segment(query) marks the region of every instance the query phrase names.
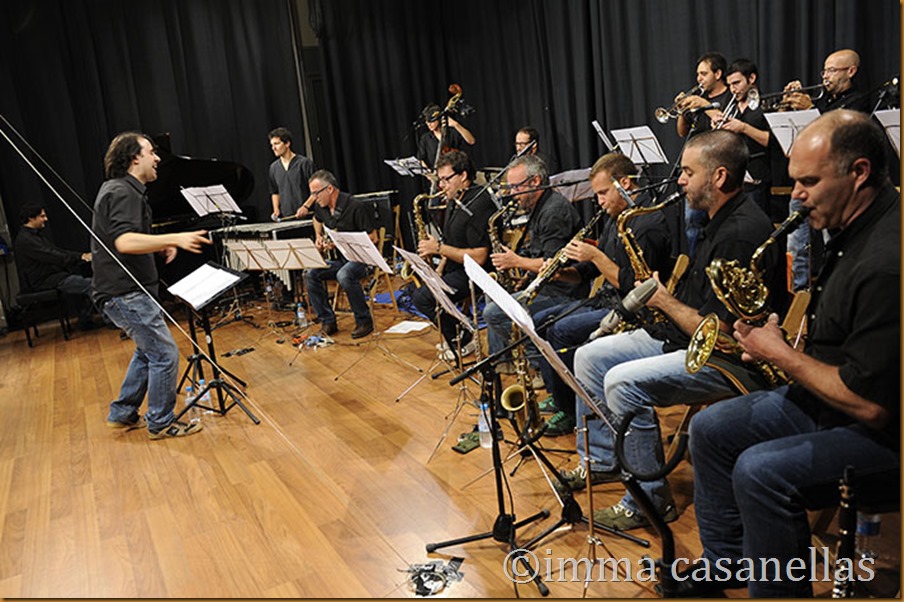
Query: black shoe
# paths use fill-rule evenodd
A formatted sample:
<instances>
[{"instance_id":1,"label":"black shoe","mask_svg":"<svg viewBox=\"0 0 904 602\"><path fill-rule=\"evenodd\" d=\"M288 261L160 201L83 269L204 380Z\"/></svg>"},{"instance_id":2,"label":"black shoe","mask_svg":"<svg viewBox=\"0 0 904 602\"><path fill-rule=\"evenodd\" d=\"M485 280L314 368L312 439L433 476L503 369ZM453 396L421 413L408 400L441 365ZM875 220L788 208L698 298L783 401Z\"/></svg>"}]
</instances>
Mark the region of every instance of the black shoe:
<instances>
[{"instance_id":1,"label":"black shoe","mask_svg":"<svg viewBox=\"0 0 904 602\"><path fill-rule=\"evenodd\" d=\"M86 321L79 320L77 327L77 330L82 331L90 331L98 329L102 327L102 324L99 323L92 320L84 320Z\"/></svg>"},{"instance_id":2,"label":"black shoe","mask_svg":"<svg viewBox=\"0 0 904 602\"><path fill-rule=\"evenodd\" d=\"M351 338L356 339L361 338L368 335L374 331L374 325L372 321L357 324L355 328L351 333Z\"/></svg>"},{"instance_id":3,"label":"black shoe","mask_svg":"<svg viewBox=\"0 0 904 602\"><path fill-rule=\"evenodd\" d=\"M677 572L678 580L675 581L673 591L669 592L671 596L679 598L703 598L724 597L724 590L746 588L748 583L740 581L733 576L726 581L716 581L712 579L712 575L724 575L718 569L710 564L710 581L702 580L696 580L691 576L704 565L701 561ZM655 589L658 593L663 594L661 584L656 584ZM735 567L731 567L733 575ZM702 570L700 574L705 574Z\"/></svg>"},{"instance_id":4,"label":"black shoe","mask_svg":"<svg viewBox=\"0 0 904 602\"><path fill-rule=\"evenodd\" d=\"M336 322L332 322L328 323L323 323L321 328L320 335L331 336L338 332L338 328Z\"/></svg>"}]
</instances>

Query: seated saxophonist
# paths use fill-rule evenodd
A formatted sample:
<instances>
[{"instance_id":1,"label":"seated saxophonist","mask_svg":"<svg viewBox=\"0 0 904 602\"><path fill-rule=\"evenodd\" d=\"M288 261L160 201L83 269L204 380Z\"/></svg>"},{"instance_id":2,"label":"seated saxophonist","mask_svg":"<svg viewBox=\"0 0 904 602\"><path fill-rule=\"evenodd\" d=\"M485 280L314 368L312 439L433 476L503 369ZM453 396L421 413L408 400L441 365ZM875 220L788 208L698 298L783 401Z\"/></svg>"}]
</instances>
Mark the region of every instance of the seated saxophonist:
<instances>
[{"instance_id":1,"label":"seated saxophonist","mask_svg":"<svg viewBox=\"0 0 904 602\"><path fill-rule=\"evenodd\" d=\"M537 312L534 318L538 326L559 315L570 312L550 325L542 335L559 353L567 368L572 369L575 351L599 325L600 321L633 287L635 280L646 278L644 274L636 276L632 263L616 229L616 220L629 206L617 186L621 186L630 196L636 187L631 176L637 175L637 168L625 154L610 153L598 158L588 175L600 209L608 218L599 233L597 246L577 239L570 241L562 251L568 259L578 263L561 268L555 276L565 282L589 282L603 274L605 281L592 302L575 309L582 301L568 302ZM637 216L630 224L634 242L641 251L649 270L659 272L665 279L671 270L670 247L662 211ZM541 373L549 395L540 405L541 412L553 414L547 421L546 436L557 436L572 433L575 426L575 395L542 356L539 360ZM647 207L654 198L649 192L639 192L631 200L639 207ZM574 480L574 484L582 488L585 480Z\"/></svg>"},{"instance_id":2,"label":"seated saxophonist","mask_svg":"<svg viewBox=\"0 0 904 602\"><path fill-rule=\"evenodd\" d=\"M725 558L732 563L732 587L747 587L750 597L813 597L812 581L799 575L811 575L810 534L806 511L838 504L837 484L847 465L855 468L857 502L870 503L871 486L879 475L886 483L900 474L900 194L889 181L883 131L866 114L838 109L817 118L800 133L790 152L789 175L795 182L791 195L809 209L809 223L814 229L831 231L825 262L815 282L809 308L808 345L803 353L786 344L774 315L761 327L737 320L734 335L747 359L768 361L787 373L794 383L771 390L755 392L708 407L691 421L690 442L694 460L696 513L703 549L702 562ZM693 572L682 594L703 597L727 585ZM740 576L741 557L752 559L753 570Z\"/></svg>"},{"instance_id":3,"label":"seated saxophonist","mask_svg":"<svg viewBox=\"0 0 904 602\"><path fill-rule=\"evenodd\" d=\"M463 266L464 256L468 255L478 263L485 266L488 262L490 246L487 224L490 216L496 208L487 189L471 185L476 171L470 158L463 151L451 151L440 156L437 166L438 183L446 198L446 205L442 234L440 240L428 234L418 242L418 254L430 263L432 257L439 256L443 265L442 278L454 291L450 296L451 301L458 302L469 296L469 282ZM477 342L468 330L462 330L461 340L457 341L457 321L443 312L439 316L439 327L445 342L441 349L443 359L453 363L460 345L462 357L475 352ZM436 301L427 286L420 286L411 295L412 301L419 312L431 318L436 317Z\"/></svg>"},{"instance_id":4,"label":"seated saxophonist","mask_svg":"<svg viewBox=\"0 0 904 602\"><path fill-rule=\"evenodd\" d=\"M496 270L520 270L526 273L538 273L547 259L551 258L568 243L580 227L580 217L574 206L558 192L549 187L549 175L544 161L536 155L527 155L516 159L509 164L506 186L509 198L517 199L521 209L529 213L525 241L517 253L503 245L500 251L491 254L491 260ZM483 311L488 330L489 354L500 352L507 344L512 333L512 323L506 314L493 303L488 303ZM579 288L577 284L562 282L548 282L542 286L527 308L532 315L539 311L562 303L574 298ZM531 360L535 359L538 354L534 351Z\"/></svg>"},{"instance_id":5,"label":"seated saxophonist","mask_svg":"<svg viewBox=\"0 0 904 602\"><path fill-rule=\"evenodd\" d=\"M662 464L663 450L654 406L707 403L735 395L735 390L716 369L708 365L692 375L685 368L685 350L692 334L705 315L715 312L727 330L734 318L716 296L704 269L716 258L730 258L746 264L760 244L769 237L773 226L760 207L741 192L748 159L747 146L738 134L722 130L711 130L689 139L681 160L681 174L677 183L685 190L687 204L693 209L705 211L709 220L702 232L693 261L673 295L661 284L646 304L668 318L641 328L599 338L576 350L575 374L604 409L608 408L616 423L632 412L637 412L625 448L625 459L641 472L654 473ZM582 437L578 437L578 454L590 458L591 482L613 481L621 474L614 453L615 434L601 421L594 421L590 429L590 450L584 451ZM621 531L650 525L628 494L617 504L594 512L595 521ZM640 483L665 521L675 521L678 515L666 479ZM763 270L770 295L785 298L786 286L781 254L772 246L764 257ZM578 419L590 411L582 402L577 409ZM568 475L582 474L582 470L571 470Z\"/></svg>"}]
</instances>

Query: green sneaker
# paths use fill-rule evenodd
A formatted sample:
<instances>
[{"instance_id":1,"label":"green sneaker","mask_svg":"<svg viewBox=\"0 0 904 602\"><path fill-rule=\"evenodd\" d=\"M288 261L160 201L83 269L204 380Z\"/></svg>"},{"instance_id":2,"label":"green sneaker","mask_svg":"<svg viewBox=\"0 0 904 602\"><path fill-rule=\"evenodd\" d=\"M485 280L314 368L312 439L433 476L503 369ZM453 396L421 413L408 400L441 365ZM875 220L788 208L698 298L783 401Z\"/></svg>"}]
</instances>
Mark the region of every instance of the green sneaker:
<instances>
[{"instance_id":1,"label":"green sneaker","mask_svg":"<svg viewBox=\"0 0 904 602\"><path fill-rule=\"evenodd\" d=\"M582 464L572 469L562 471L561 475L564 480L571 491L583 490L586 486L586 470ZM617 469L610 471L591 471L591 485L595 485L620 481L620 473ZM558 480L555 483L557 487L561 484Z\"/></svg>"},{"instance_id":2,"label":"green sneaker","mask_svg":"<svg viewBox=\"0 0 904 602\"><path fill-rule=\"evenodd\" d=\"M559 411L556 405L554 400L553 395L549 395L538 403L538 407L541 414L554 414Z\"/></svg>"},{"instance_id":3,"label":"green sneaker","mask_svg":"<svg viewBox=\"0 0 904 602\"><path fill-rule=\"evenodd\" d=\"M555 437L573 433L575 428L575 418L563 412L557 412L546 421L546 428L544 432L544 436Z\"/></svg>"},{"instance_id":4,"label":"green sneaker","mask_svg":"<svg viewBox=\"0 0 904 602\"><path fill-rule=\"evenodd\" d=\"M625 531L643 527L649 527L650 523L646 516L641 512L636 512L628 509L621 502L610 507L595 511L593 517L596 524L616 530L621 531ZM662 515L663 520L667 523L673 522L678 519L678 514L674 505L669 505L666 510Z\"/></svg>"}]
</instances>

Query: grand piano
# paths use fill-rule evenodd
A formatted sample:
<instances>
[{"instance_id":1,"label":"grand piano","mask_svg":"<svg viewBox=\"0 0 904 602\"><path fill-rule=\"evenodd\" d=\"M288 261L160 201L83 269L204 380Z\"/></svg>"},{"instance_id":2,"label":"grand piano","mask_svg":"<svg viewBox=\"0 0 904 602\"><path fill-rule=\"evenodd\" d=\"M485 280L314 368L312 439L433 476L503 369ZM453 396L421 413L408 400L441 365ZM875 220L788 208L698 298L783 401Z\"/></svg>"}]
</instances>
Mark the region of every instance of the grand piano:
<instances>
[{"instance_id":1,"label":"grand piano","mask_svg":"<svg viewBox=\"0 0 904 602\"><path fill-rule=\"evenodd\" d=\"M178 232L203 229L210 231L221 228L229 223L246 218L220 214L211 214L201 217L197 216L180 192L182 188L209 186L222 184L240 207L250 196L254 187L254 178L252 172L244 166L235 162L188 157L172 154L169 133L151 137L161 159L157 169L157 180L147 185L148 199L153 211L154 222L152 228L154 233ZM221 250L217 244L206 249L199 255L181 251L172 263L161 268L160 275L163 282L167 287L209 260L221 261Z\"/></svg>"}]
</instances>

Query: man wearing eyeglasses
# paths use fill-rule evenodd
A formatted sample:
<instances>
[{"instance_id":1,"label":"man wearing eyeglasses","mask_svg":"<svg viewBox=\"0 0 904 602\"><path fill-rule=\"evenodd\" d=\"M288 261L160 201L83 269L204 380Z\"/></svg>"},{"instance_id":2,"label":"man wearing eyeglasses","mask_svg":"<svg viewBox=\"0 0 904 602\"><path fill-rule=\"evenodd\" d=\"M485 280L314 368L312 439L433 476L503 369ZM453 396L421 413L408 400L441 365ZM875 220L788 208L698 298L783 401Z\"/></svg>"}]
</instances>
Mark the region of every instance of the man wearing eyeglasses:
<instances>
[{"instance_id":1,"label":"man wearing eyeglasses","mask_svg":"<svg viewBox=\"0 0 904 602\"><path fill-rule=\"evenodd\" d=\"M867 113L872 109L867 95L860 95L854 79L859 69L860 61L859 53L850 49L843 49L831 53L825 60L821 75L825 93L819 98L814 101L808 94L801 93L789 95L786 100L793 110L816 108L822 113L840 108L846 108ZM786 85L785 90L790 91L803 87L800 81L796 80Z\"/></svg>"},{"instance_id":2,"label":"man wearing eyeglasses","mask_svg":"<svg viewBox=\"0 0 904 602\"><path fill-rule=\"evenodd\" d=\"M304 278L310 302L321 325L321 335L334 335L338 330L335 312L330 304L325 282L336 279L347 295L357 325L350 335L354 340L372 333L374 327L370 309L360 281L367 275L369 267L365 264L340 258L326 260L328 268L306 269ZM324 226L338 232L367 232L372 242L377 243L373 214L366 206L347 193L340 191L336 178L332 173L326 170L319 170L309 179L310 196L305 205L313 204L313 225L315 232L315 246L324 253L335 247L324 235Z\"/></svg>"},{"instance_id":3,"label":"man wearing eyeglasses","mask_svg":"<svg viewBox=\"0 0 904 602\"><path fill-rule=\"evenodd\" d=\"M574 206L559 193L549 186L549 177L545 161L534 155L527 155L512 162L507 173L507 193L513 198L517 198L521 209L530 215L526 229L525 240L519 252L503 247L503 251L491 254L491 260L496 270L519 270L525 274L534 275L540 271L546 260L551 258L568 243L581 226L580 216ZM553 279L542 286L527 309L532 315L540 311L563 303L577 296L581 285ZM506 346L511 335L512 325L507 315L493 303L489 303L484 310L484 317L488 326L488 340L490 353L496 353Z\"/></svg>"},{"instance_id":4,"label":"man wearing eyeglasses","mask_svg":"<svg viewBox=\"0 0 904 602\"><path fill-rule=\"evenodd\" d=\"M464 256L468 255L481 266L487 264L491 246L487 225L490 217L496 208L487 190L482 187L472 186L475 170L471 160L463 151L451 151L440 156L437 166L438 183L446 198L442 235L439 239L429 235L418 243L418 254L429 262L434 257L441 257L442 279L454 290L449 296L454 303L465 299L470 293L468 279L463 266ZM439 346L445 361L454 362L459 348L462 356L470 355L476 350L477 342L469 331L462 331L460 341L456 341L457 321L442 312L439 317L439 326L445 342ZM435 316L436 304L434 297L425 285L411 293L412 302L419 312L431 318Z\"/></svg>"},{"instance_id":5,"label":"man wearing eyeglasses","mask_svg":"<svg viewBox=\"0 0 904 602\"><path fill-rule=\"evenodd\" d=\"M537 129L529 125L522 127L516 132L514 142L515 156L522 152L527 155L535 155L543 159L547 166L547 171L555 171L555 166L548 154L540 151L540 136Z\"/></svg>"}]
</instances>

